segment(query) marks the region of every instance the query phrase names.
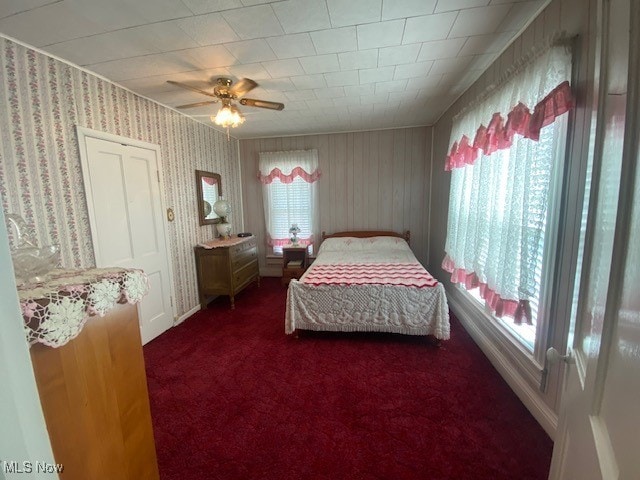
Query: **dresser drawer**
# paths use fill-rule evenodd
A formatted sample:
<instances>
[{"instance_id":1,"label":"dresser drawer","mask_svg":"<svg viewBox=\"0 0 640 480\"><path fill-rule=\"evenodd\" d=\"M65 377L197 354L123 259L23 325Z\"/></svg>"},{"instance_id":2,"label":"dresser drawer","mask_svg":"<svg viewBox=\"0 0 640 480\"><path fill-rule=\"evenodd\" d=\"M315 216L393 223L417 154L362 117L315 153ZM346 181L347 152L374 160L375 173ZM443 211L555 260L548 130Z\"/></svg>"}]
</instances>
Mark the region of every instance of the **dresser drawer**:
<instances>
[{"instance_id":1,"label":"dresser drawer","mask_svg":"<svg viewBox=\"0 0 640 480\"><path fill-rule=\"evenodd\" d=\"M256 240L255 238L251 238L251 239L247 241L240 244L235 245L230 248L231 255L234 256L251 249L256 247Z\"/></svg>"},{"instance_id":2,"label":"dresser drawer","mask_svg":"<svg viewBox=\"0 0 640 480\"><path fill-rule=\"evenodd\" d=\"M233 280L234 288L237 289L252 280L258 277L258 264L257 259L238 270L233 273Z\"/></svg>"},{"instance_id":3,"label":"dresser drawer","mask_svg":"<svg viewBox=\"0 0 640 480\"><path fill-rule=\"evenodd\" d=\"M242 250L244 251L234 253L232 257L232 268L234 272L240 269L249 263L257 259L257 247L251 247L253 248Z\"/></svg>"}]
</instances>

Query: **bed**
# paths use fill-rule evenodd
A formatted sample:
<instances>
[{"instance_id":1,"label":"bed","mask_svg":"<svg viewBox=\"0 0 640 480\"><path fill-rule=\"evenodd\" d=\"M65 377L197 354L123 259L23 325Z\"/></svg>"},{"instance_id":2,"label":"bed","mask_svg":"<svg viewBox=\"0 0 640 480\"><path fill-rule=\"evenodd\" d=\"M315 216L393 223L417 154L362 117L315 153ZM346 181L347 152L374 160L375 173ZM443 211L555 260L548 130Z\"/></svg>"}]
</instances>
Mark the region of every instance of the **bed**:
<instances>
[{"instance_id":1,"label":"bed","mask_svg":"<svg viewBox=\"0 0 640 480\"><path fill-rule=\"evenodd\" d=\"M331 235L323 235L323 241L315 261L299 280L292 280L288 287L285 324L285 332L289 334L302 330L352 332L386 332L403 334L432 336L439 340L448 339L450 332L448 307L444 287L431 276L418 261L409 247L409 231L404 234L382 231L342 232Z\"/></svg>"}]
</instances>

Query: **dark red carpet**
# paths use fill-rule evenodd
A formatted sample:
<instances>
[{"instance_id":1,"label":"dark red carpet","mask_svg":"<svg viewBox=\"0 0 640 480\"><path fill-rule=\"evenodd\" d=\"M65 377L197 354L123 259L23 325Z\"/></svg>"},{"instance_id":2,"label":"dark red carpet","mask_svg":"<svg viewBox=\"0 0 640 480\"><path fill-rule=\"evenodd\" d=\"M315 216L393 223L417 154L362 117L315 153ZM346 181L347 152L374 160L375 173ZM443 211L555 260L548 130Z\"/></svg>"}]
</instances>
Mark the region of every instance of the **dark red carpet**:
<instances>
[{"instance_id":1,"label":"dark red carpet","mask_svg":"<svg viewBox=\"0 0 640 480\"><path fill-rule=\"evenodd\" d=\"M211 306L147 345L144 349L160 473L163 480L244 479L458 479L546 479L553 444L459 324L452 317L452 339L437 348L429 345L425 338L385 334L336 334L307 332L298 339L284 335L285 288L275 279L265 278L260 288L252 286L236 298L236 310L231 312L227 298L217 299Z\"/></svg>"}]
</instances>

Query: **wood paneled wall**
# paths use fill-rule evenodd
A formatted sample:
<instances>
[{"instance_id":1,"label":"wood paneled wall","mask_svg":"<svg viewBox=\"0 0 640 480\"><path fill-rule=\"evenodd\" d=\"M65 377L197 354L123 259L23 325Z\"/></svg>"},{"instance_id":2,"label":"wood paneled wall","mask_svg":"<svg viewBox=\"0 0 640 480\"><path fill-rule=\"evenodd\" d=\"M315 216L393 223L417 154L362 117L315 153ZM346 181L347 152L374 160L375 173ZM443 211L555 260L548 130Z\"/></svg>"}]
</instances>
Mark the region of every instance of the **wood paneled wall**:
<instances>
[{"instance_id":1,"label":"wood paneled wall","mask_svg":"<svg viewBox=\"0 0 640 480\"><path fill-rule=\"evenodd\" d=\"M386 229L397 231L411 230L411 246L420 262L427 265L429 252L427 224L429 204L431 141L431 127L417 127L400 129L347 133L239 140L243 188L243 201L245 228L258 236L261 272L268 274L273 273L266 269L265 258L266 247L264 234L265 228L261 184L257 179L259 152L305 149L317 149L322 176L319 182L320 231L331 232L345 230Z\"/></svg>"}]
</instances>

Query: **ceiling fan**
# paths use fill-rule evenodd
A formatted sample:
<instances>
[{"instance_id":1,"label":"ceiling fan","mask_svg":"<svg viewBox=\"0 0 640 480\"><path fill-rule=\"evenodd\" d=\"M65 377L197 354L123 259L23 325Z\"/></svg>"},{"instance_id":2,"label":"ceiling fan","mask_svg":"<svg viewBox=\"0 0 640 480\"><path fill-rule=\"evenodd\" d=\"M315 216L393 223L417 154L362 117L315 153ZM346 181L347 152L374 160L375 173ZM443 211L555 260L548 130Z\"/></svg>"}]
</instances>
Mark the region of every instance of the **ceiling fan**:
<instances>
[{"instance_id":1,"label":"ceiling fan","mask_svg":"<svg viewBox=\"0 0 640 480\"><path fill-rule=\"evenodd\" d=\"M168 80L167 83L199 93L215 99L206 101L177 106L178 109L185 109L198 107L213 104L220 102L222 105L217 114L211 117L212 121L226 128L235 127L244 122L244 117L233 101L237 101L242 105L281 111L285 108L283 103L247 98L243 96L258 86L256 82L248 78L244 78L235 83L229 78L221 77L210 83L213 85L213 92L208 91L180 82Z\"/></svg>"}]
</instances>

